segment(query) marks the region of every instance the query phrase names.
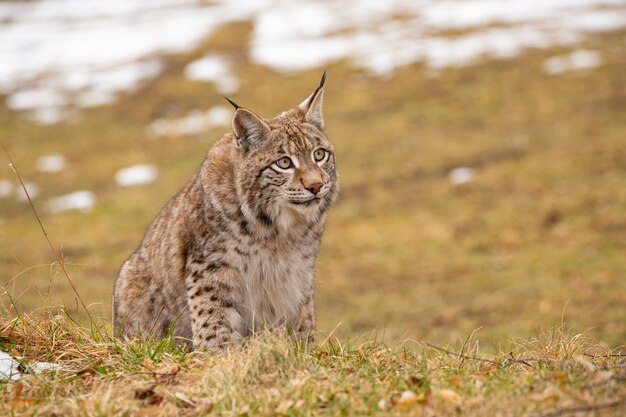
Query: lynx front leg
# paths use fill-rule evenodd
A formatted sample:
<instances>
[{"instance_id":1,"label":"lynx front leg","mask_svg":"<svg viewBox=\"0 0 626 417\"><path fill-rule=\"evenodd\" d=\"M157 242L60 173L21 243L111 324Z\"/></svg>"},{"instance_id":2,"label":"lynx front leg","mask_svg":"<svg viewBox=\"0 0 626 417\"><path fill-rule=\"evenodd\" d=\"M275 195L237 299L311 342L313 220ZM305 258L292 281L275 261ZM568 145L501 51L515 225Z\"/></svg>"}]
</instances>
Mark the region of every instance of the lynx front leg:
<instances>
[{"instance_id":1,"label":"lynx front leg","mask_svg":"<svg viewBox=\"0 0 626 417\"><path fill-rule=\"evenodd\" d=\"M310 346L315 345L315 333L316 329L315 322L315 307L313 294L310 294L300 306L298 316L292 325L296 336L299 340L306 343Z\"/></svg>"},{"instance_id":2,"label":"lynx front leg","mask_svg":"<svg viewBox=\"0 0 626 417\"><path fill-rule=\"evenodd\" d=\"M194 349L207 350L223 349L241 339L241 332L243 320L236 308L240 292L234 278L238 272L228 265L203 262L192 262L188 263L186 280L188 297L188 302L191 318Z\"/></svg>"}]
</instances>

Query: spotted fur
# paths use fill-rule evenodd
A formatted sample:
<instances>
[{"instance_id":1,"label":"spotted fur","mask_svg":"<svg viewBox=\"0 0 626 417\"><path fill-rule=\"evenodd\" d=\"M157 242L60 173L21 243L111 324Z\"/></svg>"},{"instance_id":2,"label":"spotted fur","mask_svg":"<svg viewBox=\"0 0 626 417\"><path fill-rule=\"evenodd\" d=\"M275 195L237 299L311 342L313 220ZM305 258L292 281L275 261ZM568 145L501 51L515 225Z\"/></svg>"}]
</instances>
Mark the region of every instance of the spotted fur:
<instances>
[{"instance_id":1,"label":"spotted fur","mask_svg":"<svg viewBox=\"0 0 626 417\"><path fill-rule=\"evenodd\" d=\"M211 148L201 166L179 193L169 201L149 227L140 245L123 265L114 288L114 324L119 335L127 337L150 334L154 337L164 337L168 332L200 349L212 350L225 347L262 329L288 326L302 339L313 343L315 330L314 281L316 260L328 210L337 198L339 187L333 146L325 135L322 114L323 78L319 88L300 105L269 120L264 120L238 105L233 118L233 133L227 134ZM285 170L276 163L286 156L293 165ZM324 160L315 160L323 153L319 149L325 150Z\"/></svg>"}]
</instances>

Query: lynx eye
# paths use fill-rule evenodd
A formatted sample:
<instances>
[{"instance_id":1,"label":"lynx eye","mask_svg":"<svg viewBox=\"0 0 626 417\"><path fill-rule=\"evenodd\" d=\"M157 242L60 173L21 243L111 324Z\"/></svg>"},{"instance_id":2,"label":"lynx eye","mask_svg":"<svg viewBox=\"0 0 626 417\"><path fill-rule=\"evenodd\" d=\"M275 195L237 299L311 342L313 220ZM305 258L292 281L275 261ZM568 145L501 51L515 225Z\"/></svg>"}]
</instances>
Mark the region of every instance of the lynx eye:
<instances>
[{"instance_id":1,"label":"lynx eye","mask_svg":"<svg viewBox=\"0 0 626 417\"><path fill-rule=\"evenodd\" d=\"M292 167L294 165L293 164L290 158L286 157L283 157L276 161L275 163L278 168L284 169L288 169Z\"/></svg>"},{"instance_id":2,"label":"lynx eye","mask_svg":"<svg viewBox=\"0 0 626 417\"><path fill-rule=\"evenodd\" d=\"M325 150L320 148L320 149L315 150L313 154L314 159L318 162L323 160L326 156L326 152Z\"/></svg>"}]
</instances>

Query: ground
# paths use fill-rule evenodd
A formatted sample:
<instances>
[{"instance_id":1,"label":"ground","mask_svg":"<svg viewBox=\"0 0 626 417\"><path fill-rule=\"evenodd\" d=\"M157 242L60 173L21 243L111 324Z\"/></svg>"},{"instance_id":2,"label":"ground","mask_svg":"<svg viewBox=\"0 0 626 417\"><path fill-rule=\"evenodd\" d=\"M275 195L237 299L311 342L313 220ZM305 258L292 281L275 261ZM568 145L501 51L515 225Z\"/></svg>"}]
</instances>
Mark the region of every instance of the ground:
<instances>
[{"instance_id":1,"label":"ground","mask_svg":"<svg viewBox=\"0 0 626 417\"><path fill-rule=\"evenodd\" d=\"M282 403L285 414L359 415L383 409L392 414L449 410L480 396L476 406L511 416L546 408L542 394L551 407L570 406L570 392L577 403L608 403L624 397L623 362L590 356L591 366L574 354L604 355L626 342L626 139L626 46L623 31L589 37L575 47L600 50L606 62L598 68L559 75L545 74L544 59L573 50L571 46L528 51L511 60L490 60L473 66L434 70L417 63L397 69L393 78L373 76L345 61L329 64L324 111L328 133L336 147L343 194L330 215L319 261L317 302L320 331L344 341L349 338L379 342L345 349L329 342L308 355L293 352L289 343L278 342L276 355L261 342L249 348L263 359L248 373L225 374L249 359L239 354L225 358L206 358L163 350L154 366L182 365L181 377L203 382L196 389L212 392L206 401L226 414L272 414ZM185 64L209 51L220 51L234 58L241 87L234 100L267 118L302 101L317 84L322 68L284 75L249 61L246 50L251 26L244 22L224 26L192 53L166 56L167 72L137 92L125 94L116 104L82 111L76 119L43 128L22 114L0 107L1 138L23 178L41 184L41 195L34 201L53 246L64 258L68 273L96 321L110 319L110 293L120 265L138 243L149 221L193 173L209 146L228 130L228 125L188 137L151 138L146 127L158 117L179 117L196 108L205 109L224 102L210 83L192 82L181 75ZM55 398L48 412L96 415L136 409L142 401L121 404L106 398L130 398L129 387L149 387L154 375L119 376L142 370L140 348L69 333L68 338L77 339L73 354L52 347L43 355L33 353L23 340L6 331L24 314L44 305L65 305L68 315L84 323L85 316L77 296L62 273L28 204L2 199L0 223L0 277L4 286L1 349L41 360L76 359L91 380L61 374L73 383L56 387L54 378L23 385L27 398ZM500 366L514 340L538 340L555 325L567 329L575 349L546 354L536 346L518 351L547 362ZM79 189L94 190L98 199L93 211L50 214L42 210L44 200ZM118 169L137 163L153 163L161 170L157 181L147 186L119 189L112 178ZM470 336L496 364L458 358L424 346L425 341L458 352ZM35 171L36 156L60 152L70 160L70 168L56 175ZM469 166L476 174L470 183L455 185L449 179L450 170ZM184 403L169 386L159 384L154 388L170 408ZM396 407L402 391L414 391L417 399L406 409ZM577 333L598 341L590 352L576 342ZM4 154L0 177L16 180ZM97 354L81 353L82 346L91 341L102 348ZM48 347L54 328L31 348ZM261 381L265 372L271 376L277 395ZM599 372L623 372L605 384ZM313 390L321 381L344 391ZM486 384L476 391L477 375L488 375ZM3 384L2 395L22 398L11 393L11 384ZM350 386L357 381L369 381L352 393ZM141 349L160 349L156 342ZM303 411L293 411L301 398ZM613 405L605 413L620 413ZM221 374L219 383L208 375ZM584 388L598 382L601 388ZM260 384L246 384L253 377Z\"/></svg>"},{"instance_id":2,"label":"ground","mask_svg":"<svg viewBox=\"0 0 626 417\"><path fill-rule=\"evenodd\" d=\"M391 346L375 341L340 340L329 334L314 348L299 345L279 335L265 333L226 354L210 355L200 352L189 353L174 348L172 340L125 343L100 334L104 329L95 321L90 329L74 323L61 311L42 311L4 321L0 330L2 346L22 361L22 379L6 382L0 390L0 412L4 415L91 416L119 415L142 416L213 415L236 416L315 416L406 415L417 416L474 415L551 417L565 415L619 416L626 406L626 390L623 354L610 351L582 334L573 335L561 328L554 328L537 337L509 344L509 350L493 356L479 353L478 341L470 337L455 352L427 343ZM28 374L35 361L52 361L61 367L39 374Z\"/></svg>"}]
</instances>

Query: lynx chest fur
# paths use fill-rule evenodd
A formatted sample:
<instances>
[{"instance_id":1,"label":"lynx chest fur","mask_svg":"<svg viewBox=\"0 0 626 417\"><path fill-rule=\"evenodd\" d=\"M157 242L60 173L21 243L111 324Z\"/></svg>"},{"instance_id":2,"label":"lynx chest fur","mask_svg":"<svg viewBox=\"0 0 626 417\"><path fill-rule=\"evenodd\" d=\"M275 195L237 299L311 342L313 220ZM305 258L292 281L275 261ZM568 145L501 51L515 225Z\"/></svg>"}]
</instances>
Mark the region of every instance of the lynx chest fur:
<instances>
[{"instance_id":1,"label":"lynx chest fur","mask_svg":"<svg viewBox=\"0 0 626 417\"><path fill-rule=\"evenodd\" d=\"M281 251L277 251L272 248L261 248L245 262L244 268L249 271L248 278L245 282L243 306L244 310L243 319L246 333L264 328L288 324L290 318L298 317L300 305L306 302L306 298L311 295L314 285L314 273L313 254L304 252L293 247L284 247ZM314 242L306 242L311 249L315 248Z\"/></svg>"},{"instance_id":2,"label":"lynx chest fur","mask_svg":"<svg viewBox=\"0 0 626 417\"><path fill-rule=\"evenodd\" d=\"M233 133L226 135L211 148L201 166L189 182L163 209L151 224L138 248L123 265L114 289L114 320L116 331L126 337L149 334L156 337L164 337L168 332L200 349L223 348L245 336L266 328L290 326L301 339L313 342L315 327L314 296L315 265L328 210L336 199L339 189L333 146L325 135L322 110L324 76L320 86L300 105L271 119L261 119L253 113L234 104Z\"/></svg>"}]
</instances>

